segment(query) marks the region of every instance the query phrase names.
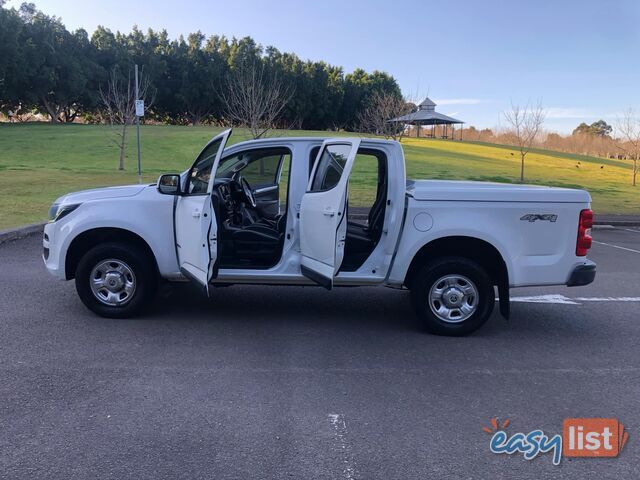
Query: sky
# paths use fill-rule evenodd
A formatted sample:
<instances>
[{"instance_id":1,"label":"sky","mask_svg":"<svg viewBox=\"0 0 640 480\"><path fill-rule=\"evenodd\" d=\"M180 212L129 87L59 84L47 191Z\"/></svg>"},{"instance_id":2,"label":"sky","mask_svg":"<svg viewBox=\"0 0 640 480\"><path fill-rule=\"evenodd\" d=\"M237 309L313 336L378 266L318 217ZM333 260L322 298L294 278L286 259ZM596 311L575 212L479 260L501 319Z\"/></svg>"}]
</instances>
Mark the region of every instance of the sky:
<instances>
[{"instance_id":1,"label":"sky","mask_svg":"<svg viewBox=\"0 0 640 480\"><path fill-rule=\"evenodd\" d=\"M91 33L98 25L128 33L135 24L142 29L167 30L172 39L199 30L207 35L250 36L264 46L272 45L283 51L296 53L302 59L321 60L343 67L346 73L360 66L368 71L379 70L393 74L407 97L420 101L427 95L438 104L437 110L480 128L505 126L503 112L513 104L541 103L547 112L545 129L568 134L580 122L590 123L602 118L612 125L627 108L640 109L640 0L554 0L517 1L477 0L416 0L405 2L370 0L268 0L215 1L195 0L111 0L107 1L33 0L38 8L48 14L61 17L68 29L84 28ZM10 0L6 6L19 6L20 1Z\"/></svg>"}]
</instances>

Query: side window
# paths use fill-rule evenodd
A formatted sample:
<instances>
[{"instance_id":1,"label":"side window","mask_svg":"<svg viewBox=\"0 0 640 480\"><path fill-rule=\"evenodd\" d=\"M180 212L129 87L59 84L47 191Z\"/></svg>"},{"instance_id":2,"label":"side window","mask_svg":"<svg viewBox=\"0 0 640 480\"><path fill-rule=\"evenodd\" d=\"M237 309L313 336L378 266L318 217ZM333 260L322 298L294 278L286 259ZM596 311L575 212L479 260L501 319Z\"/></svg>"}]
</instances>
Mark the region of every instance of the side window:
<instances>
[{"instance_id":1,"label":"side window","mask_svg":"<svg viewBox=\"0 0 640 480\"><path fill-rule=\"evenodd\" d=\"M326 191L335 187L338 183L342 175L349 154L351 150L351 146L347 144L332 144L325 147L318 162L314 177L311 185L310 192Z\"/></svg>"},{"instance_id":2,"label":"side window","mask_svg":"<svg viewBox=\"0 0 640 480\"><path fill-rule=\"evenodd\" d=\"M246 179L250 186L254 189L267 186L274 186L279 184L279 175L282 176L281 167L282 164L288 165L290 161L291 153L288 148L280 147L273 148L248 150L224 158L220 161L216 175L217 178L230 178L235 174L239 172L242 177Z\"/></svg>"},{"instance_id":3,"label":"side window","mask_svg":"<svg viewBox=\"0 0 640 480\"><path fill-rule=\"evenodd\" d=\"M187 179L186 192L195 195L207 193L208 185L211 174L211 170L222 141L222 139L218 139L205 147L189 172Z\"/></svg>"},{"instance_id":4,"label":"side window","mask_svg":"<svg viewBox=\"0 0 640 480\"><path fill-rule=\"evenodd\" d=\"M351 173L348 180L349 204L349 220L356 223L367 224L367 219L376 200L381 196L386 198L386 168L387 162L386 155L381 151L372 149L360 148L357 153ZM320 147L315 147L310 151L309 162L309 175L311 175Z\"/></svg>"},{"instance_id":5,"label":"side window","mask_svg":"<svg viewBox=\"0 0 640 480\"><path fill-rule=\"evenodd\" d=\"M314 164L317 157L320 149L321 148L320 146L312 147L309 158L309 162L308 177L310 178L313 171Z\"/></svg>"},{"instance_id":6,"label":"side window","mask_svg":"<svg viewBox=\"0 0 640 480\"><path fill-rule=\"evenodd\" d=\"M290 174L291 164L291 156L292 155L288 154L284 157L284 161L280 171L280 175L278 181L278 195L281 207L281 209L285 208L288 201L288 191Z\"/></svg>"},{"instance_id":7,"label":"side window","mask_svg":"<svg viewBox=\"0 0 640 480\"><path fill-rule=\"evenodd\" d=\"M265 155L254 156L251 161L241 172L242 176L247 180L252 187L257 188L268 185L274 185L278 183L278 175L280 164L284 155L281 153L268 153Z\"/></svg>"},{"instance_id":8,"label":"side window","mask_svg":"<svg viewBox=\"0 0 640 480\"><path fill-rule=\"evenodd\" d=\"M376 151L360 149L357 154L354 163L348 182L349 202L349 220L356 223L367 224L367 219L373 206L380 195L386 196L386 184L384 171L386 163L384 153Z\"/></svg>"}]
</instances>

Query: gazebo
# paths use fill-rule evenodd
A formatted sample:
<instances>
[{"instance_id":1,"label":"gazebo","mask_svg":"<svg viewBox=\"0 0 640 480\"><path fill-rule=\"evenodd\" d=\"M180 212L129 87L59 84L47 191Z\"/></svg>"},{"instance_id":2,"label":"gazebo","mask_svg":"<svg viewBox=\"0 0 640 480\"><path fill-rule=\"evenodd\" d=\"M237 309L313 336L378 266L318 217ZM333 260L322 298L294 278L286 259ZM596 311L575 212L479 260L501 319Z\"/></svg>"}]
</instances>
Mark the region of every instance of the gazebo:
<instances>
[{"instance_id":1,"label":"gazebo","mask_svg":"<svg viewBox=\"0 0 640 480\"><path fill-rule=\"evenodd\" d=\"M401 122L407 125L413 125L417 127L417 137L420 137L420 131L423 126L432 126L431 132L427 133L427 137L435 138L436 134L436 128L439 124L443 126L443 130L441 138L449 138L447 127L451 125L451 139L455 139L455 125L458 124L462 125L464 122L435 111L436 103L427 97L418 107L417 111L395 118L389 121L396 122ZM460 140L462 140L462 129L460 129Z\"/></svg>"}]
</instances>

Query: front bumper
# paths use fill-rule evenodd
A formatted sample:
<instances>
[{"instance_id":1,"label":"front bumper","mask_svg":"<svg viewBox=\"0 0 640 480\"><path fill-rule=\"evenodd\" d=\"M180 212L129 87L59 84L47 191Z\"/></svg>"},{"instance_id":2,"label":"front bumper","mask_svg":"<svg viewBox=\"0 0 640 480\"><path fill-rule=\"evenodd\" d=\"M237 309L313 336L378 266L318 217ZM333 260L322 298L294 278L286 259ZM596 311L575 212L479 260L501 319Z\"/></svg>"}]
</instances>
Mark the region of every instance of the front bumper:
<instances>
[{"instance_id":1,"label":"front bumper","mask_svg":"<svg viewBox=\"0 0 640 480\"><path fill-rule=\"evenodd\" d=\"M596 265L594 262L587 260L585 264L580 265L576 266L572 272L566 285L571 287L572 286L582 286L590 284L594 281L596 274Z\"/></svg>"},{"instance_id":2,"label":"front bumper","mask_svg":"<svg viewBox=\"0 0 640 480\"><path fill-rule=\"evenodd\" d=\"M57 229L55 223L45 224L43 236L43 260L46 267L50 274L60 279L65 279L65 273L64 264L61 260L61 255L59 242Z\"/></svg>"}]
</instances>

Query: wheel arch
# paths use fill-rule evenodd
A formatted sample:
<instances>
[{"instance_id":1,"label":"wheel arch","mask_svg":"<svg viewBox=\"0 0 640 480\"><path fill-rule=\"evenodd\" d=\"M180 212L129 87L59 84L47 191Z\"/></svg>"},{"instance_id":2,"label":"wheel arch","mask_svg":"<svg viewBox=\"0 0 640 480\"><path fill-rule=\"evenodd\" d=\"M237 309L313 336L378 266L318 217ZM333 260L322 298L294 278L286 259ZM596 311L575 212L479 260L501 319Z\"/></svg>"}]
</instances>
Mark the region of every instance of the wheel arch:
<instances>
[{"instance_id":1,"label":"wheel arch","mask_svg":"<svg viewBox=\"0 0 640 480\"><path fill-rule=\"evenodd\" d=\"M509 318L509 273L506 261L498 249L486 240L468 236L448 236L435 239L424 245L417 251L412 260L405 276L404 285L410 289L414 278L424 264L431 260L447 256L453 256L465 258L476 262L488 273L494 285L498 287L500 302L500 311L505 318Z\"/></svg>"},{"instance_id":2,"label":"wheel arch","mask_svg":"<svg viewBox=\"0 0 640 480\"><path fill-rule=\"evenodd\" d=\"M422 246L415 254L410 264L405 277L405 285L410 286L413 277L422 265L428 261L446 256L454 256L466 258L474 261L481 265L488 273L495 285L504 282L508 283L508 268L502 255L496 247L485 240L468 236L448 236L435 239Z\"/></svg>"},{"instance_id":3,"label":"wheel arch","mask_svg":"<svg viewBox=\"0 0 640 480\"><path fill-rule=\"evenodd\" d=\"M81 258L92 248L102 243L112 242L116 242L134 245L141 249L153 260L154 270L158 276L159 270L157 260L148 242L142 237L136 233L126 229L115 227L100 227L83 231L74 238L69 245L65 258L65 277L68 281L74 278L76 269Z\"/></svg>"}]
</instances>

